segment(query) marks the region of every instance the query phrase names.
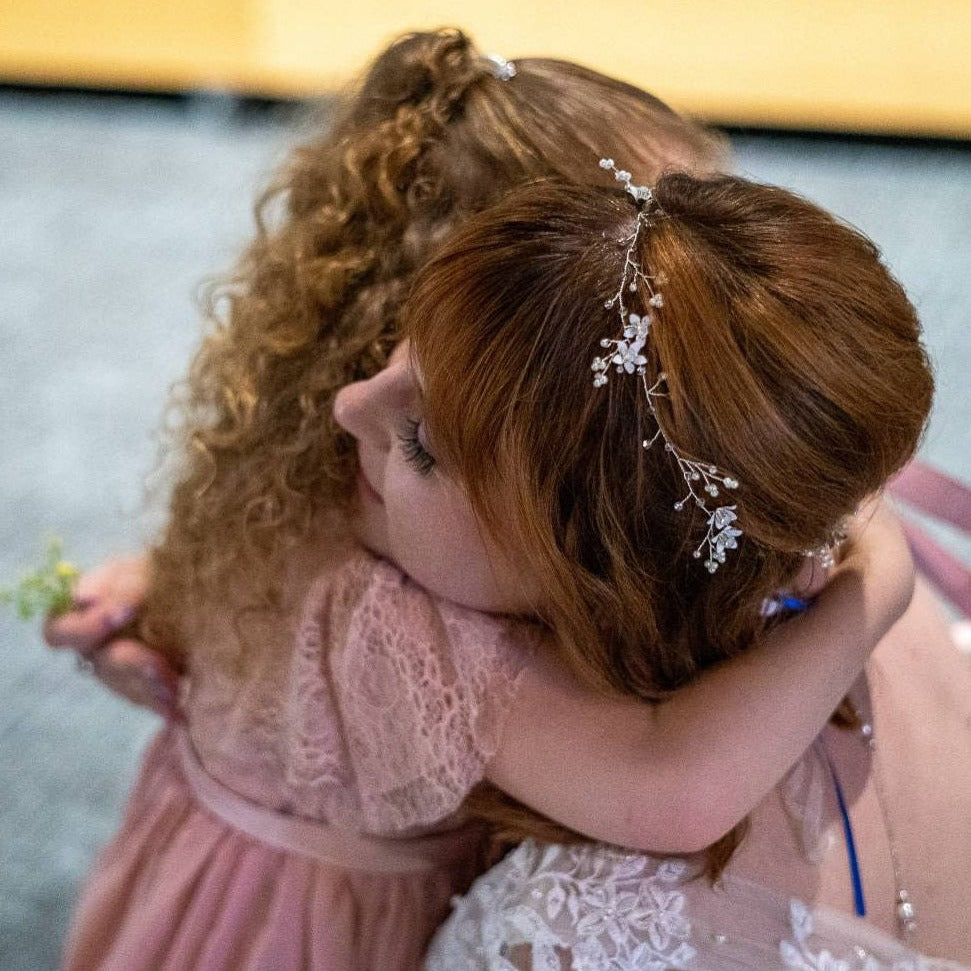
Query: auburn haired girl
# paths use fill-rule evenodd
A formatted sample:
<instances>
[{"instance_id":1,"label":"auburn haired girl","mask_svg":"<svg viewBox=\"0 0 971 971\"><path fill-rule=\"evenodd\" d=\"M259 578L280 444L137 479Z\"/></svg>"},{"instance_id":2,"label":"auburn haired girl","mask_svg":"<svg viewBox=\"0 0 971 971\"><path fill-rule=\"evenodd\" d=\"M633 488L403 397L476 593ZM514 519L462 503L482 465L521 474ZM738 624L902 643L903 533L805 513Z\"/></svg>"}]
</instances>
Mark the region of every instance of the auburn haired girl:
<instances>
[{"instance_id":1,"label":"auburn haired girl","mask_svg":"<svg viewBox=\"0 0 971 971\"><path fill-rule=\"evenodd\" d=\"M794 580L808 551L828 544L854 510L909 459L926 421L933 388L915 311L866 238L790 192L726 176L704 179L673 173L646 187L605 159L626 192L552 182L526 187L466 224L419 276L405 313L411 351L400 380L412 383L413 460L430 496L460 488L503 561L516 564L519 586L554 636L548 650L581 677L637 699L671 699L650 707L657 730L671 706L730 672L735 676L707 695L708 717L693 725L699 748L710 751L711 806L729 806L802 718L821 673L807 674L790 696L741 662L765 663L766 651L738 656L766 636L765 600ZM647 858L561 832L558 845L542 847L529 839L479 881L435 940L428 966L435 969L737 967L800 967L895 968L921 961L916 950L967 960L960 938L971 854L965 823L971 810L971 740L967 666L954 651L926 662L873 666L871 676L917 704L882 709L861 682L844 712L842 738L825 734L800 757L764 827L745 879L727 865L726 842L688 859ZM608 829L635 812L616 774L627 739L595 726L581 705L553 704L552 675L530 669L486 775L505 792L584 833L622 844ZM956 760L925 771L940 795L932 804L901 784L917 767L887 760L923 718L938 723ZM775 700L780 720L759 718L734 754L721 747L725 735ZM549 826L510 806L508 836L552 838ZM553 733L570 734L571 766L551 759ZM563 783L588 756L588 784L580 793ZM531 700L553 726L545 732L521 714ZM928 862L923 849L931 831L947 850ZM830 631L852 632L858 618L849 609ZM827 855L824 828L828 822L841 838ZM883 806L886 776L901 804ZM374 448L361 428L361 466ZM821 906L812 911L814 878L823 886ZM875 739L875 717L885 750L859 746ZM801 829L797 854L785 815ZM923 937L918 915L935 912ZM585 794L612 793L600 806ZM934 765L936 742L921 753ZM660 756L655 781L667 782ZM864 921L836 915L853 908ZM662 728L652 742L671 745ZM707 871L721 887L695 878Z\"/></svg>"}]
</instances>

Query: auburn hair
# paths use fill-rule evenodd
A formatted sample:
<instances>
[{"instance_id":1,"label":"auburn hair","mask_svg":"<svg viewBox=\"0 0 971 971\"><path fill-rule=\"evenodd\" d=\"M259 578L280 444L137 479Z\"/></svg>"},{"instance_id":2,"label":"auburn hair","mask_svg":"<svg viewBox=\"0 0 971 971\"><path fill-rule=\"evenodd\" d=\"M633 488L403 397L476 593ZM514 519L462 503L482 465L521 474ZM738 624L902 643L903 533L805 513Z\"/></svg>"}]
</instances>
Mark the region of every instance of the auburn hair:
<instances>
[{"instance_id":1,"label":"auburn hair","mask_svg":"<svg viewBox=\"0 0 971 971\"><path fill-rule=\"evenodd\" d=\"M611 152L651 178L670 168L718 169L727 161L724 143L643 91L576 65L549 59L518 59L516 79L501 82L467 37L455 29L405 35L381 54L356 86L337 103L332 128L294 151L256 207L257 232L232 275L210 287L205 307L209 328L185 381L172 395L167 446L174 477L168 524L152 553L152 579L142 627L145 637L174 658L181 658L191 625L187 621L219 608L236 611L273 608L283 561L308 535L317 516L346 502L356 467L353 445L332 419L335 391L380 369L398 337L400 309L415 271L464 219L524 181L551 174L568 181L610 180L596 165L600 152ZM248 649L241 636L233 665L246 667ZM205 643L193 643L190 650L205 652Z\"/></svg>"},{"instance_id":2,"label":"auburn hair","mask_svg":"<svg viewBox=\"0 0 971 971\"><path fill-rule=\"evenodd\" d=\"M418 276L404 316L422 389L428 441L444 471L462 481L485 528L525 565L546 595L544 615L560 657L594 687L655 701L706 669L761 641L767 629L761 602L796 577L807 551L828 541L837 526L911 457L926 424L934 386L915 310L867 238L791 192L728 176L703 178L671 173L658 179L635 256L645 273L662 282L663 307L648 307L645 287L625 295L632 311L654 316L645 353L649 383L664 371L666 396L656 398L654 418L638 377L610 372L606 387L593 388L591 362L621 329L616 309L604 308L617 291L638 210L621 191L546 181L513 192L492 209L469 220ZM707 532L706 515L689 502L676 511L687 490L683 474L661 440L645 450L658 421L681 454L716 465L740 483L730 496L744 534L724 565L712 576L693 555ZM716 871L737 841L737 832L712 853ZM529 829L528 817L519 809L507 836Z\"/></svg>"}]
</instances>

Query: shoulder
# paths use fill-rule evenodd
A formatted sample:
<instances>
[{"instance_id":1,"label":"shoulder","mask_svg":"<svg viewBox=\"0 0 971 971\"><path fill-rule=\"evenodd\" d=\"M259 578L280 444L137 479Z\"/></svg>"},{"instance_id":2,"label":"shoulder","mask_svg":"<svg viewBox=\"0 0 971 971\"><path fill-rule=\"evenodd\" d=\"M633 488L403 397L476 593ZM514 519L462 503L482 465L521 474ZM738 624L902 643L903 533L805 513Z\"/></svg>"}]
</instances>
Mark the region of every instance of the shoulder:
<instances>
[{"instance_id":1,"label":"shoulder","mask_svg":"<svg viewBox=\"0 0 971 971\"><path fill-rule=\"evenodd\" d=\"M313 613L327 610L337 613L349 613L361 624L376 628L384 626L399 632L408 631L431 639L446 639L463 648L472 643L501 643L520 640L525 648L535 644L541 635L539 626L529 621L480 612L438 597L419 585L393 563L378 557L360 546L348 550L341 562L317 578L310 591L308 606Z\"/></svg>"},{"instance_id":2,"label":"shoulder","mask_svg":"<svg viewBox=\"0 0 971 971\"><path fill-rule=\"evenodd\" d=\"M304 633L311 632L339 653L384 653L445 664L457 676L467 678L476 673L498 668L511 675L525 665L542 639L542 629L533 622L482 613L432 595L389 561L376 556L360 546L353 546L313 580L305 600L300 628Z\"/></svg>"}]
</instances>

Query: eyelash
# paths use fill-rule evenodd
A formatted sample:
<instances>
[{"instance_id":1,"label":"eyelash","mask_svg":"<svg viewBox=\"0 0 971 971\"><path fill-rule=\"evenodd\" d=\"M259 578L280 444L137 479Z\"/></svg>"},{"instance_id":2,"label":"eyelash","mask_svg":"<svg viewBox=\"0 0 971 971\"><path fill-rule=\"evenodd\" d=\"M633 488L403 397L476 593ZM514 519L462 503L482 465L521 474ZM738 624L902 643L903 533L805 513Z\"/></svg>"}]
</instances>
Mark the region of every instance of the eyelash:
<instances>
[{"instance_id":1,"label":"eyelash","mask_svg":"<svg viewBox=\"0 0 971 971\"><path fill-rule=\"evenodd\" d=\"M405 430L397 434L406 461L411 464L417 473L422 476L428 476L437 464L434 457L422 444L419 438L420 420L405 418L403 422Z\"/></svg>"}]
</instances>

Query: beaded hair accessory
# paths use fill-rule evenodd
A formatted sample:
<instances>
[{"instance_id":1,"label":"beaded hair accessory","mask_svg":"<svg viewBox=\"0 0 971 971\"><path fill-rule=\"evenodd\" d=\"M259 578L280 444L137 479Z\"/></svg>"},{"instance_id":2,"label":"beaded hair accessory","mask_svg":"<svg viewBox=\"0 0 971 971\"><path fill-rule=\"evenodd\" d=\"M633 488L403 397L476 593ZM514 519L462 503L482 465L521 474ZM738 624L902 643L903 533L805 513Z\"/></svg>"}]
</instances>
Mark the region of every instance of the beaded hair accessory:
<instances>
[{"instance_id":1,"label":"beaded hair accessory","mask_svg":"<svg viewBox=\"0 0 971 971\"><path fill-rule=\"evenodd\" d=\"M650 448L660 439L676 461L687 486L687 493L673 505L680 512L690 501L707 516L707 534L692 555L699 560L706 551L704 564L710 574L726 561L726 551L737 548L737 538L743 534L736 524L736 505L709 506L710 500L719 497L722 489L735 490L739 482L712 464L692 459L682 454L668 438L657 417L654 400L665 395L666 373L662 370L652 384L647 377L647 358L642 353L655 320L653 311L664 306L664 298L659 287L666 282L662 275L651 276L645 273L636 256L641 230L650 224L650 215L664 215L649 187L633 185L631 173L616 168L613 159L600 159L600 167L612 172L639 207L633 234L619 241L627 248L618 290L603 306L608 310L616 308L622 329L621 337L601 339L600 346L607 349L606 357L595 357L591 365L594 386L600 388L608 382L608 370L612 365L618 374L636 375L640 379L648 406L656 426L654 436L641 442L644 449ZM625 302L625 293L635 293L640 287L646 289L648 310L644 315L630 312Z\"/></svg>"},{"instance_id":2,"label":"beaded hair accessory","mask_svg":"<svg viewBox=\"0 0 971 971\"><path fill-rule=\"evenodd\" d=\"M499 80L506 81L510 80L515 77L517 73L517 69L515 64L496 54L492 54L484 56L494 77Z\"/></svg>"}]
</instances>

